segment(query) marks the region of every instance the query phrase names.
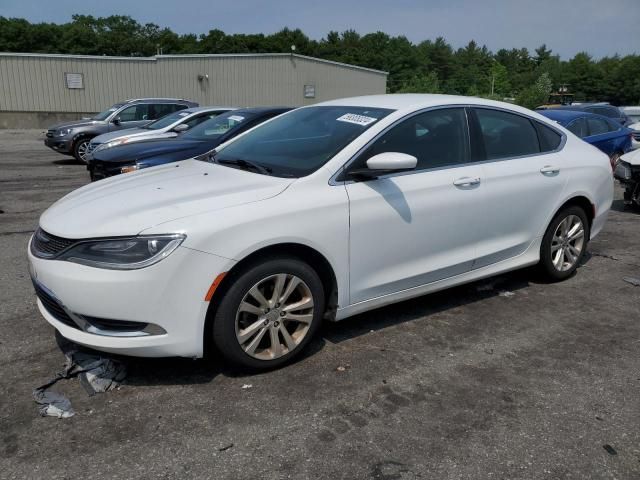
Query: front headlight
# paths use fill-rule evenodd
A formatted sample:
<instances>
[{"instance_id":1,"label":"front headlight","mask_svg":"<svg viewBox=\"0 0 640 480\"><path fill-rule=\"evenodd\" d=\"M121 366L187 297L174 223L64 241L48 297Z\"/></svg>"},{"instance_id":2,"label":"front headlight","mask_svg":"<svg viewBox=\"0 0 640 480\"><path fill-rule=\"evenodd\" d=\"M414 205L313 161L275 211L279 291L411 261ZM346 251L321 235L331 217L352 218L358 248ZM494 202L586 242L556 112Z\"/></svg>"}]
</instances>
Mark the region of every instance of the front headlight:
<instances>
[{"instance_id":1,"label":"front headlight","mask_svg":"<svg viewBox=\"0 0 640 480\"><path fill-rule=\"evenodd\" d=\"M155 264L168 256L182 243L186 236L182 234L169 234L167 235L155 235L82 241L60 255L57 259L68 261L98 268L122 270L130 270L143 268Z\"/></svg>"},{"instance_id":2,"label":"front headlight","mask_svg":"<svg viewBox=\"0 0 640 480\"><path fill-rule=\"evenodd\" d=\"M67 135L71 133L72 129L73 128L63 128L59 130L56 133L57 136L62 137Z\"/></svg>"},{"instance_id":3,"label":"front headlight","mask_svg":"<svg viewBox=\"0 0 640 480\"><path fill-rule=\"evenodd\" d=\"M621 160L617 162L614 171L614 176L619 179L624 180L630 180L632 177L631 165L626 162Z\"/></svg>"},{"instance_id":4,"label":"front headlight","mask_svg":"<svg viewBox=\"0 0 640 480\"><path fill-rule=\"evenodd\" d=\"M127 143L129 139L125 137L104 143L100 144L95 150L96 152L110 148L123 144Z\"/></svg>"}]
</instances>

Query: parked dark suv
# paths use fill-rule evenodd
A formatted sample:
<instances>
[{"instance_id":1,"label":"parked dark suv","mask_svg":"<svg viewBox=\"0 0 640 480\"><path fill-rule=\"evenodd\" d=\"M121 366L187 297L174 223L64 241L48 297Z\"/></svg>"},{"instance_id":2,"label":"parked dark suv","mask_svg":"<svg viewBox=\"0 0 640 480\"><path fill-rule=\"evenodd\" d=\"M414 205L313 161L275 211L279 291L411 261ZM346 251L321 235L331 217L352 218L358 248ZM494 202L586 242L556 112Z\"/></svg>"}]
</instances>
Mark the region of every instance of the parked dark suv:
<instances>
[{"instance_id":1,"label":"parked dark suv","mask_svg":"<svg viewBox=\"0 0 640 480\"><path fill-rule=\"evenodd\" d=\"M89 142L94 136L117 130L139 127L147 123L179 110L199 106L194 102L182 99L166 98L146 98L127 100L117 104L91 118L55 125L47 130L45 141L45 145L60 153L73 156L78 160L86 162L85 157Z\"/></svg>"}]
</instances>

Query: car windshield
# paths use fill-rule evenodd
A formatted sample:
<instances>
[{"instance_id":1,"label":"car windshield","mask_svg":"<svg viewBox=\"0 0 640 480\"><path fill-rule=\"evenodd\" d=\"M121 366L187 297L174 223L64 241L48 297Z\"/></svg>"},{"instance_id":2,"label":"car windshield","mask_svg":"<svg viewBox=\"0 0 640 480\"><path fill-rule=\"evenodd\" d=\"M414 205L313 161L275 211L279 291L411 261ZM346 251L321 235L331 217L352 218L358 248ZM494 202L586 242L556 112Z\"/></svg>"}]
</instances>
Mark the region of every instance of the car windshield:
<instances>
[{"instance_id":1,"label":"car windshield","mask_svg":"<svg viewBox=\"0 0 640 480\"><path fill-rule=\"evenodd\" d=\"M240 112L228 112L217 116L215 118L205 121L194 127L183 135L183 138L195 140L206 140L204 141L214 140L226 133L234 129L255 116L255 114Z\"/></svg>"},{"instance_id":2,"label":"car windshield","mask_svg":"<svg viewBox=\"0 0 640 480\"><path fill-rule=\"evenodd\" d=\"M93 117L91 117L95 120L103 120L107 119L110 115L124 105L125 104L116 104L104 111L99 113Z\"/></svg>"},{"instance_id":3,"label":"car windshield","mask_svg":"<svg viewBox=\"0 0 640 480\"><path fill-rule=\"evenodd\" d=\"M183 110L165 116L141 128L155 130L161 129L167 127L180 120L190 115L191 113Z\"/></svg>"},{"instance_id":4,"label":"car windshield","mask_svg":"<svg viewBox=\"0 0 640 480\"><path fill-rule=\"evenodd\" d=\"M377 108L338 106L316 106L296 110L276 118L237 139L216 153L215 161L222 164L234 162L245 162L257 165L276 176L289 177L301 177L311 174L322 166L347 145L378 121L390 114L393 110Z\"/></svg>"}]
</instances>

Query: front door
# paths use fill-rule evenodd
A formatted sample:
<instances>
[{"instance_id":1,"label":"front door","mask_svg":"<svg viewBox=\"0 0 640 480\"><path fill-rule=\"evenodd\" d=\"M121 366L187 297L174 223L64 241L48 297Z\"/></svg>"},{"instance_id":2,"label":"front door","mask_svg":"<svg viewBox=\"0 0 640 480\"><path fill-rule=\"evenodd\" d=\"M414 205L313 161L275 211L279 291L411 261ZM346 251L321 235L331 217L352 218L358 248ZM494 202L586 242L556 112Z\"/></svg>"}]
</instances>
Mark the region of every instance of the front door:
<instances>
[{"instance_id":1,"label":"front door","mask_svg":"<svg viewBox=\"0 0 640 480\"><path fill-rule=\"evenodd\" d=\"M396 125L376 139L347 169L347 178L349 169L362 168L370 157L383 152L400 152L415 156L419 160L415 171L389 175L365 181L347 180L345 186L349 198L350 218L350 300L352 304L433 282L470 271L475 257L475 244L479 241L483 186L480 166L469 164L469 145L465 108L440 108L416 114Z\"/></svg>"}]
</instances>

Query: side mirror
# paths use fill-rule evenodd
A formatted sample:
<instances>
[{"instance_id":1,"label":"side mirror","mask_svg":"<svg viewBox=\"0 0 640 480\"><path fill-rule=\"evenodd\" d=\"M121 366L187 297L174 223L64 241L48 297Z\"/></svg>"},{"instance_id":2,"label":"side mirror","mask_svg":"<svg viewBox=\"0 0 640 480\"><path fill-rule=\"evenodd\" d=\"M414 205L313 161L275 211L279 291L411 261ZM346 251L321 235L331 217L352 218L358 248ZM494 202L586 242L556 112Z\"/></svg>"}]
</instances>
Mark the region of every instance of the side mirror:
<instances>
[{"instance_id":1,"label":"side mirror","mask_svg":"<svg viewBox=\"0 0 640 480\"><path fill-rule=\"evenodd\" d=\"M122 123L120 117L118 116L119 117L115 117L112 122L115 125L120 125Z\"/></svg>"},{"instance_id":2,"label":"side mirror","mask_svg":"<svg viewBox=\"0 0 640 480\"><path fill-rule=\"evenodd\" d=\"M353 170L349 172L350 176L357 178L364 178L368 179L377 178L380 176L391 173L413 170L417 164L417 158L411 155L398 152L384 152L369 158L366 163L367 168Z\"/></svg>"},{"instance_id":3,"label":"side mirror","mask_svg":"<svg viewBox=\"0 0 640 480\"><path fill-rule=\"evenodd\" d=\"M173 128L173 131L177 133L180 133L189 129L189 125L182 123L184 124L180 124Z\"/></svg>"}]
</instances>

